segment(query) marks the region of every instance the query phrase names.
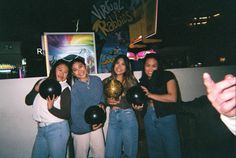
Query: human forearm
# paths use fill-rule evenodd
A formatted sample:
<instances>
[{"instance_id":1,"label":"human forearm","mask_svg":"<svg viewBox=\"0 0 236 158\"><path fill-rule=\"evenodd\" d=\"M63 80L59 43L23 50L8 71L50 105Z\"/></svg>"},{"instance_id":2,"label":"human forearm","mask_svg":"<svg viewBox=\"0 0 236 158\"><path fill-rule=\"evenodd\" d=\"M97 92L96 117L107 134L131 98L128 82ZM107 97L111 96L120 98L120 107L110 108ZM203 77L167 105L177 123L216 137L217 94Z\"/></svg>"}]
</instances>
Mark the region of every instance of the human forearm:
<instances>
[{"instance_id":1,"label":"human forearm","mask_svg":"<svg viewBox=\"0 0 236 158\"><path fill-rule=\"evenodd\" d=\"M32 105L36 96L38 93L38 92L33 89L32 89L25 98L25 101L26 105Z\"/></svg>"},{"instance_id":2,"label":"human forearm","mask_svg":"<svg viewBox=\"0 0 236 158\"><path fill-rule=\"evenodd\" d=\"M206 110L210 104L206 96L202 96L198 98L195 98L194 100L186 102L180 102L176 103L172 102L167 103L163 102L159 102L154 106L158 106L159 109L163 115L171 114L186 113L194 115L198 115L203 112L202 111Z\"/></svg>"},{"instance_id":3,"label":"human forearm","mask_svg":"<svg viewBox=\"0 0 236 158\"><path fill-rule=\"evenodd\" d=\"M70 94L70 91L68 88L64 90L61 95L61 101L60 103L61 109L56 109L58 108L52 107L50 110L49 108L49 112L56 116L57 117L61 118L62 119L69 119L70 117L71 100Z\"/></svg>"},{"instance_id":4,"label":"human forearm","mask_svg":"<svg viewBox=\"0 0 236 158\"><path fill-rule=\"evenodd\" d=\"M41 79L37 81L30 92L26 95L25 100L26 105L33 105L34 100L36 96L39 92L39 89L41 81L44 81Z\"/></svg>"},{"instance_id":5,"label":"human forearm","mask_svg":"<svg viewBox=\"0 0 236 158\"><path fill-rule=\"evenodd\" d=\"M162 95L150 93L146 95L148 96L147 97L156 101L165 102L176 102L177 101L177 97L175 95L169 94L164 94Z\"/></svg>"}]
</instances>

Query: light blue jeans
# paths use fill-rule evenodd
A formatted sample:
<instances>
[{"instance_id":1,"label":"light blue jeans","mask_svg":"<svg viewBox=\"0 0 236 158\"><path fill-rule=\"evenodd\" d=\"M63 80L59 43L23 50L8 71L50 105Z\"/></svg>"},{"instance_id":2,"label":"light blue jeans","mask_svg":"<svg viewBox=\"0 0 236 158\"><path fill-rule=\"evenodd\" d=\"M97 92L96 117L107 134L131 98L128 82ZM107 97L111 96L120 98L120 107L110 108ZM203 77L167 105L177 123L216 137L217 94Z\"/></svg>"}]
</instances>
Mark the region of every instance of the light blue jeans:
<instances>
[{"instance_id":1,"label":"light blue jeans","mask_svg":"<svg viewBox=\"0 0 236 158\"><path fill-rule=\"evenodd\" d=\"M178 132L177 126L176 117L175 115L169 115L164 117L158 118L157 118L154 107L148 107L147 112L144 118L144 123L145 129L148 148L148 150L149 158L181 158L181 154L179 137Z\"/></svg>"},{"instance_id":2,"label":"light blue jeans","mask_svg":"<svg viewBox=\"0 0 236 158\"><path fill-rule=\"evenodd\" d=\"M110 112L108 129L106 141L105 157L108 158L119 158L123 157L128 158L136 158L138 145L138 126L136 117L134 112L133 109L129 108L130 109L125 109L111 110Z\"/></svg>"},{"instance_id":3,"label":"light blue jeans","mask_svg":"<svg viewBox=\"0 0 236 158\"><path fill-rule=\"evenodd\" d=\"M38 127L38 131L34 144L32 154L32 158L48 158L50 155L50 158L65 158L66 154L67 144L70 132L69 131L69 126L67 121L62 121L62 122L50 124L50 125L43 127Z\"/></svg>"}]
</instances>

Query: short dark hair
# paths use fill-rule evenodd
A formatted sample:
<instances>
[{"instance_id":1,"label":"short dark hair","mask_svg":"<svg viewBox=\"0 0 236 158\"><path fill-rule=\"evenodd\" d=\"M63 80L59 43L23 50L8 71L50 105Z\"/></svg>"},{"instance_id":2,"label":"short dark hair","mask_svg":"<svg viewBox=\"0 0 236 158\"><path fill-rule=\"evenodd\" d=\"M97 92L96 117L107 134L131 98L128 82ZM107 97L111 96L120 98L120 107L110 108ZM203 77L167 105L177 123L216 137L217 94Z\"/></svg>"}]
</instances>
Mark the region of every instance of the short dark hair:
<instances>
[{"instance_id":1,"label":"short dark hair","mask_svg":"<svg viewBox=\"0 0 236 158\"><path fill-rule=\"evenodd\" d=\"M73 59L70 63L71 70L73 65L73 64L77 62L81 63L82 64L86 67L85 60L83 57L77 56L77 57ZM74 82L77 78L73 75L72 76Z\"/></svg>"},{"instance_id":2,"label":"short dark hair","mask_svg":"<svg viewBox=\"0 0 236 158\"><path fill-rule=\"evenodd\" d=\"M83 57L79 56L77 56L77 57L73 59L70 63L71 68L72 66L75 62L79 62L86 66L85 61L85 59Z\"/></svg>"}]
</instances>

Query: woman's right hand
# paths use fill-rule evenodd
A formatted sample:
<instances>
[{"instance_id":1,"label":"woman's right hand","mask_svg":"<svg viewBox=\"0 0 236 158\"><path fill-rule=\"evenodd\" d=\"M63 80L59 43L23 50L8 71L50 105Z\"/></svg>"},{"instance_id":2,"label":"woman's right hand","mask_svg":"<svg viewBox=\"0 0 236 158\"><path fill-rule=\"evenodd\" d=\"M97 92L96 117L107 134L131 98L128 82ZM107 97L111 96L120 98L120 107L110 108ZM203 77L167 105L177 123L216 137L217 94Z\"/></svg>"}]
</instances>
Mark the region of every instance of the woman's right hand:
<instances>
[{"instance_id":1,"label":"woman's right hand","mask_svg":"<svg viewBox=\"0 0 236 158\"><path fill-rule=\"evenodd\" d=\"M151 98L152 97L152 93L150 93L148 89L146 87L142 86L141 87L142 89L145 94L148 98Z\"/></svg>"},{"instance_id":2,"label":"woman's right hand","mask_svg":"<svg viewBox=\"0 0 236 158\"><path fill-rule=\"evenodd\" d=\"M113 98L107 98L107 100L108 104L112 105L116 105L120 103L120 99L118 100L117 100Z\"/></svg>"}]
</instances>

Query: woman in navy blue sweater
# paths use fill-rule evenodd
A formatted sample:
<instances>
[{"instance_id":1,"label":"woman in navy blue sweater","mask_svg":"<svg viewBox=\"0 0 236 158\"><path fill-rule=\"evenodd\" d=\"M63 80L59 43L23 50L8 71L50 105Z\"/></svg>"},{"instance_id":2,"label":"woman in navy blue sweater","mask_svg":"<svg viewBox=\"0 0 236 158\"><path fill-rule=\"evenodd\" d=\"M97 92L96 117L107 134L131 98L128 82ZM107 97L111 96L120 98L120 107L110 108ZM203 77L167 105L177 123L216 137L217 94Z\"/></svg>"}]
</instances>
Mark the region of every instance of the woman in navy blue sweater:
<instances>
[{"instance_id":1,"label":"woman in navy blue sweater","mask_svg":"<svg viewBox=\"0 0 236 158\"><path fill-rule=\"evenodd\" d=\"M83 58L79 57L71 62L72 71L74 79L74 83L72 87L71 96L71 117L72 121L71 128L73 140L75 155L76 158L84 158L88 156L89 149L91 150L93 157L98 158L104 158L104 137L102 128L103 124L93 125L92 126L87 123L84 118L84 114L87 108L94 105L98 105L104 109L103 104L104 100L103 95L103 87L101 79L99 77L95 76L88 75L87 68Z\"/></svg>"}]
</instances>

